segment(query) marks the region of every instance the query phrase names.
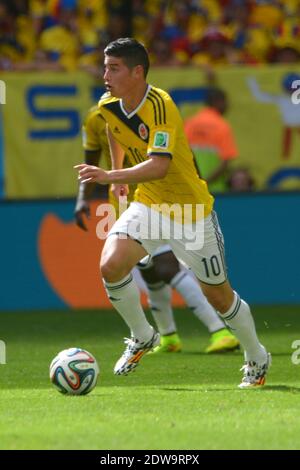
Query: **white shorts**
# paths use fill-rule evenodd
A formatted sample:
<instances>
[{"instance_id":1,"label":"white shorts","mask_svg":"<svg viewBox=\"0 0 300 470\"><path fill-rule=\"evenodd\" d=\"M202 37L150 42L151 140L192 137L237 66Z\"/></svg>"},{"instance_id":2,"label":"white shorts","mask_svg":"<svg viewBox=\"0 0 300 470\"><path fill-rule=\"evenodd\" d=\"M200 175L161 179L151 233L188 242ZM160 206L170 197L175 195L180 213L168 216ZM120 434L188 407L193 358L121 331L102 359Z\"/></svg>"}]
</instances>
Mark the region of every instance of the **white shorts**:
<instances>
[{"instance_id":1,"label":"white shorts","mask_svg":"<svg viewBox=\"0 0 300 470\"><path fill-rule=\"evenodd\" d=\"M213 212L203 220L187 225L182 225L177 223L145 205L137 202L132 202L129 207L114 224L108 235L118 235L121 237L128 236L141 244L148 253L152 256L156 254L158 249L169 251L170 247L177 258L185 265L190 268L199 280L207 284L216 285L224 283L227 278L224 249L224 239L215 212ZM149 220L154 221L154 234L152 229L150 234ZM167 233L173 234L166 238Z\"/></svg>"},{"instance_id":2,"label":"white shorts","mask_svg":"<svg viewBox=\"0 0 300 470\"><path fill-rule=\"evenodd\" d=\"M153 258L161 255L168 252L172 252L172 248L169 244L165 244L158 247L152 254L153 255L148 254L138 262L137 266L141 269L145 269L149 268L153 266Z\"/></svg>"}]
</instances>

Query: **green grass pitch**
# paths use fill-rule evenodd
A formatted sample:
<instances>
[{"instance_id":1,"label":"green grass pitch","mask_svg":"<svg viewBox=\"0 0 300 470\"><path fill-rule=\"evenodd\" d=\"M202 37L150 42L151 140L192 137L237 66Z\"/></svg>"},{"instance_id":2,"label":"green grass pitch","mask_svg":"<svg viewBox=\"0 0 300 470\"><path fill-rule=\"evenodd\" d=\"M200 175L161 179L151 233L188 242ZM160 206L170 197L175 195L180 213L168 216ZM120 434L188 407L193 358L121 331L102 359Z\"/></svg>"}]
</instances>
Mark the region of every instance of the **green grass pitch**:
<instances>
[{"instance_id":1,"label":"green grass pitch","mask_svg":"<svg viewBox=\"0 0 300 470\"><path fill-rule=\"evenodd\" d=\"M122 338L128 334L125 324L115 312L97 312L91 311L69 312L0 313L0 339L5 341L7 348L7 364L0 366L0 449L190 449L299 449L300 409L300 365L294 365L291 360L293 340L300 339L300 311L296 306L254 308L254 313L260 338L273 355L273 363L265 388L257 390L239 390L237 386L241 378L240 368L243 362L242 353L229 353L225 355L209 356L201 353L208 342L208 333L189 311L176 310L176 318L184 346L184 353L145 356L135 372L125 377L115 377L112 372L113 367L123 350ZM48 376L49 363L58 351L73 346L83 347L96 356L101 370L99 383L90 395L79 397L62 396L50 383Z\"/></svg>"}]
</instances>

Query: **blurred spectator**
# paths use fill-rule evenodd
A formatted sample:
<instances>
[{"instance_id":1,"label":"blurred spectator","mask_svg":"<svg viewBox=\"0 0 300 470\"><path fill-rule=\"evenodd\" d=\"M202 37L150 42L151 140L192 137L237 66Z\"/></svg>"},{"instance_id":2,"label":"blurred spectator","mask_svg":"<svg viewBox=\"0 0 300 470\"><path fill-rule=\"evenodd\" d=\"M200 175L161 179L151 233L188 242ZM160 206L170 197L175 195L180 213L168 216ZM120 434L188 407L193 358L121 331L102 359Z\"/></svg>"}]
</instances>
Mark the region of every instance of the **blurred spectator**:
<instances>
[{"instance_id":1,"label":"blurred spectator","mask_svg":"<svg viewBox=\"0 0 300 470\"><path fill-rule=\"evenodd\" d=\"M255 189L255 184L252 176L247 168L239 167L231 170L227 182L228 189L233 192L237 192L252 191Z\"/></svg>"},{"instance_id":2,"label":"blurred spectator","mask_svg":"<svg viewBox=\"0 0 300 470\"><path fill-rule=\"evenodd\" d=\"M38 45L39 50L44 53L48 60L53 62L57 62L62 69L71 71L77 69L77 60L80 50L80 42L79 29L77 19L76 8L73 6L61 9L57 15L57 23L44 30L41 34Z\"/></svg>"},{"instance_id":3,"label":"blurred spectator","mask_svg":"<svg viewBox=\"0 0 300 470\"><path fill-rule=\"evenodd\" d=\"M121 37L130 37L131 35L131 27L126 17L125 17L119 13L114 13L110 15L109 16L106 33L107 37L107 42L110 42L115 40Z\"/></svg>"},{"instance_id":4,"label":"blurred spectator","mask_svg":"<svg viewBox=\"0 0 300 470\"><path fill-rule=\"evenodd\" d=\"M205 107L192 117L186 120L185 125L185 131L190 145L193 151L200 174L207 182L211 192L227 190L227 174L230 161L234 159L238 156L238 151L230 124L225 119L223 116L226 112L228 107L228 101L225 92L217 88L211 88L208 93Z\"/></svg>"},{"instance_id":5,"label":"blurred spectator","mask_svg":"<svg viewBox=\"0 0 300 470\"><path fill-rule=\"evenodd\" d=\"M235 63L237 60L233 54L232 46L230 40L221 30L214 28L209 28L204 34L197 48L200 50L198 52L194 52L192 59L192 63L196 65L212 65L210 66L226 65L231 63ZM195 44L194 47L195 50Z\"/></svg>"},{"instance_id":6,"label":"blurred spectator","mask_svg":"<svg viewBox=\"0 0 300 470\"><path fill-rule=\"evenodd\" d=\"M300 56L300 4L299 0L288 0L281 2L283 15L282 20L273 31L273 52L270 57L271 62L284 63L292 63L299 62Z\"/></svg>"},{"instance_id":7,"label":"blurred spectator","mask_svg":"<svg viewBox=\"0 0 300 470\"><path fill-rule=\"evenodd\" d=\"M173 3L171 8L169 7L165 10L164 17L162 20L162 25L159 37L165 41L169 42L172 52L179 62L186 63L189 61L191 51L190 48L190 43L188 35L188 31L191 12L190 2L188 1L184 3L180 1L176 0Z\"/></svg>"},{"instance_id":8,"label":"blurred spectator","mask_svg":"<svg viewBox=\"0 0 300 470\"><path fill-rule=\"evenodd\" d=\"M182 65L178 57L176 57L171 48L170 44L162 39L158 38L152 42L152 46L150 51L150 55L151 61L153 66L168 66L166 67L174 66L178 66Z\"/></svg>"},{"instance_id":9,"label":"blurred spectator","mask_svg":"<svg viewBox=\"0 0 300 470\"><path fill-rule=\"evenodd\" d=\"M249 23L259 25L260 27L265 28L270 30L274 28L278 27L283 20L284 16L282 9L282 2L278 0L259 0L261 1L252 2L252 7L250 11Z\"/></svg>"},{"instance_id":10,"label":"blurred spectator","mask_svg":"<svg viewBox=\"0 0 300 470\"><path fill-rule=\"evenodd\" d=\"M151 52L153 65L208 65L212 67L229 64L246 64L255 65L268 62L293 63L300 61L300 0L175 0L171 2L167 0L0 0L0 69L39 70L73 70L77 68L85 69L94 73L102 61L104 45L119 36L133 36L144 43ZM164 60L169 52L168 61Z\"/></svg>"},{"instance_id":11,"label":"blurred spectator","mask_svg":"<svg viewBox=\"0 0 300 470\"><path fill-rule=\"evenodd\" d=\"M30 21L28 16L22 14L27 12L26 6L26 2L10 2L6 0L0 0L0 69L9 69L11 64L11 63L29 59L32 57L34 50L34 36L30 29Z\"/></svg>"},{"instance_id":12,"label":"blurred spectator","mask_svg":"<svg viewBox=\"0 0 300 470\"><path fill-rule=\"evenodd\" d=\"M273 49L272 62L278 63L291 64L295 63L300 62L300 54L299 50L295 48L290 46L285 46L287 47L277 48Z\"/></svg>"}]
</instances>

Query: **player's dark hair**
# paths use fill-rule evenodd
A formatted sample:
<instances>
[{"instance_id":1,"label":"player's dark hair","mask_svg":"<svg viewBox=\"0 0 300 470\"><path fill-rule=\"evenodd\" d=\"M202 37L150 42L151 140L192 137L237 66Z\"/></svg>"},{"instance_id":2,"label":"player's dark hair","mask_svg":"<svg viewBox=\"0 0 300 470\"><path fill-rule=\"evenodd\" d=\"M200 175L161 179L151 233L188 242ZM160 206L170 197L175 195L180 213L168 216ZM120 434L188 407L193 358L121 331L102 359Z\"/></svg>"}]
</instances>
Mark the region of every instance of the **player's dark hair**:
<instances>
[{"instance_id":1,"label":"player's dark hair","mask_svg":"<svg viewBox=\"0 0 300 470\"><path fill-rule=\"evenodd\" d=\"M144 71L144 75L146 78L149 68L149 59L147 51L143 44L142 44L133 38L120 38L108 44L104 50L104 54L108 56L118 57L123 59L124 63L130 68L132 68L138 65L142 66Z\"/></svg>"},{"instance_id":2,"label":"player's dark hair","mask_svg":"<svg viewBox=\"0 0 300 470\"><path fill-rule=\"evenodd\" d=\"M213 87L215 88L210 88L207 93L205 101L206 105L211 106L212 106L218 101L223 100L221 101L226 100L226 93L222 90L219 88L217 88Z\"/></svg>"}]
</instances>

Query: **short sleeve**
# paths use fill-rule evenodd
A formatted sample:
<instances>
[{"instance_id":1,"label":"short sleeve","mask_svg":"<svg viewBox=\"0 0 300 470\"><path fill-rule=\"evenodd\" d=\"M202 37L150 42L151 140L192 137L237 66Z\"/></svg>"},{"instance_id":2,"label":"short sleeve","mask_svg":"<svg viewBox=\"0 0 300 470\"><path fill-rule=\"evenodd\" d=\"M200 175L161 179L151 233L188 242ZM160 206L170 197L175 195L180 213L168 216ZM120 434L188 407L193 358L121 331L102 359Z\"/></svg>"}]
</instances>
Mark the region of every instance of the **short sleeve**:
<instances>
[{"instance_id":1,"label":"short sleeve","mask_svg":"<svg viewBox=\"0 0 300 470\"><path fill-rule=\"evenodd\" d=\"M94 151L101 150L100 134L102 130L103 130L105 126L105 122L103 118L99 114L95 113L90 113L92 114L88 115L82 127L82 140L83 148L88 151Z\"/></svg>"},{"instance_id":2,"label":"short sleeve","mask_svg":"<svg viewBox=\"0 0 300 470\"><path fill-rule=\"evenodd\" d=\"M154 126L150 131L149 138L149 142L147 150L147 157L156 156L167 157L172 159L176 138L176 130L175 126L169 126Z\"/></svg>"}]
</instances>

